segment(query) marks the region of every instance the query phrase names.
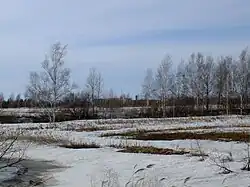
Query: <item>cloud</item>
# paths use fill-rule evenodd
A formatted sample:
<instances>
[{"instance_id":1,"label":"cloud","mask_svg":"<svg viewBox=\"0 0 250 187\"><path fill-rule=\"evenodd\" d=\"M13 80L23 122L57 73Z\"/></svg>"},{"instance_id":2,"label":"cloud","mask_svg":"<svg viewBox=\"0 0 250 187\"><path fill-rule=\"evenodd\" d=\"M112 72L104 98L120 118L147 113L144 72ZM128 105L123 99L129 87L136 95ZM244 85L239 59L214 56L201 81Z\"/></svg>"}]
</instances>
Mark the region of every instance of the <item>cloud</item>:
<instances>
[{"instance_id":1,"label":"cloud","mask_svg":"<svg viewBox=\"0 0 250 187\"><path fill-rule=\"evenodd\" d=\"M3 4L2 21L6 28L1 31L8 35L16 34L16 27L18 27L18 32L27 37L33 38L41 36L47 39L61 37L65 40L76 40L80 37L83 41L89 41L105 39L109 38L136 35L140 34L146 31L159 30L193 29L198 28L221 27L243 25L248 24L250 14L247 8L250 2L243 0L236 1L232 0L222 0L218 1L214 0L209 1L189 0L184 1L180 0L161 0L157 1L149 0L143 0L135 1L131 0L125 1L121 1L109 0L104 2L99 0L88 1L80 0L76 0L72 2L65 0L55 0L53 1L45 0L37 2L29 0L21 0L17 1L11 0L5 7ZM17 6L12 5L17 4Z\"/></svg>"},{"instance_id":2,"label":"cloud","mask_svg":"<svg viewBox=\"0 0 250 187\"><path fill-rule=\"evenodd\" d=\"M118 92L122 90L135 93L139 91L144 71L147 67L156 67L165 54L172 54L174 61L179 61L181 57L186 58L191 52L200 51L217 55L230 53L236 57L240 50L249 44L250 38L249 34L250 28L250 13L248 9L250 2L246 0L212 0L208 1L192 0L140 0L136 1L132 0L123 1L111 0L104 1L98 0L76 0L72 1L62 0L45 0L41 1L23 0L9 0L2 3L0 10L0 23L1 27L0 34L1 39L0 48L1 67L0 72L0 82L2 91L8 94L12 92L23 92L30 70L39 70L39 66L51 44L57 41L69 44L69 52L67 58L68 66L72 68L73 77L78 84L83 86L89 68L95 66L101 70L106 80L106 86L114 88Z\"/></svg>"}]
</instances>

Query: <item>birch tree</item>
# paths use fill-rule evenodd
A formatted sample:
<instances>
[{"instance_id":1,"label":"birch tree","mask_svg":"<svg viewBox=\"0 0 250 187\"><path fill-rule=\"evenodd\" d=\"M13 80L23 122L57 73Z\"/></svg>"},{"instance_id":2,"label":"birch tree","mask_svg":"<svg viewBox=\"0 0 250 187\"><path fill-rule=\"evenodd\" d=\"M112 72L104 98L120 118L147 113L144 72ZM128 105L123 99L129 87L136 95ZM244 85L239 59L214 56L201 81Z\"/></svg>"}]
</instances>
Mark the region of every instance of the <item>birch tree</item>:
<instances>
[{"instance_id":1,"label":"birch tree","mask_svg":"<svg viewBox=\"0 0 250 187\"><path fill-rule=\"evenodd\" d=\"M184 69L182 70L183 72L179 74L181 81L180 81L182 86L181 89L181 93L180 91L181 97L185 98L186 96L186 98L191 96L192 97L193 95L191 87L192 81L192 74L190 74L189 65L190 64L184 63L183 65Z\"/></svg>"},{"instance_id":2,"label":"birch tree","mask_svg":"<svg viewBox=\"0 0 250 187\"><path fill-rule=\"evenodd\" d=\"M202 80L204 84L205 93L206 101L206 110L208 111L209 109L210 99L213 89L214 85L213 87L214 69L215 65L214 64L214 60L212 56L207 56L205 60L207 62L204 65L203 78Z\"/></svg>"},{"instance_id":3,"label":"birch tree","mask_svg":"<svg viewBox=\"0 0 250 187\"><path fill-rule=\"evenodd\" d=\"M232 78L232 66L233 60L231 56L227 56L225 59L226 66L226 70L225 77L226 75L225 88L225 92L224 96L226 99L226 112L228 116L229 114L229 100L230 96L233 96Z\"/></svg>"},{"instance_id":4,"label":"birch tree","mask_svg":"<svg viewBox=\"0 0 250 187\"><path fill-rule=\"evenodd\" d=\"M56 118L56 108L58 103L76 87L70 80L71 76L71 72L70 69L65 67L65 63L64 59L67 52L67 45L62 45L59 41L51 46L49 55L46 55L45 60L41 63L42 71L40 72L30 72L30 81L27 87L27 92L30 98L36 101L39 105L39 106L43 108L45 112L48 116L50 122L55 122Z\"/></svg>"},{"instance_id":5,"label":"birch tree","mask_svg":"<svg viewBox=\"0 0 250 187\"><path fill-rule=\"evenodd\" d=\"M231 95L235 98L239 98L240 104L240 114L242 114L243 110L243 98L244 94L243 89L242 90L244 84L242 84L244 79L242 77L241 71L241 67L238 60L234 60L230 70L231 72L231 84L230 82L231 90Z\"/></svg>"},{"instance_id":6,"label":"birch tree","mask_svg":"<svg viewBox=\"0 0 250 187\"><path fill-rule=\"evenodd\" d=\"M242 51L238 59L236 60L232 69L233 77L233 86L235 94L236 95L239 97L240 97L240 103L241 115L242 113L242 109L245 107L247 107L249 94L250 82L250 58L247 47L246 49L242 50Z\"/></svg>"},{"instance_id":7,"label":"birch tree","mask_svg":"<svg viewBox=\"0 0 250 187\"><path fill-rule=\"evenodd\" d=\"M16 98L15 99L17 109L18 108L20 107L21 95L22 94L17 94Z\"/></svg>"},{"instance_id":8,"label":"birch tree","mask_svg":"<svg viewBox=\"0 0 250 187\"><path fill-rule=\"evenodd\" d=\"M92 105L92 109L93 115L95 112L95 99L99 100L102 93L104 84L104 82L102 76L100 72L98 72L96 68L90 68L88 78L87 76L86 86L89 93L90 93Z\"/></svg>"},{"instance_id":9,"label":"birch tree","mask_svg":"<svg viewBox=\"0 0 250 187\"><path fill-rule=\"evenodd\" d=\"M215 83L214 87L216 88L214 88L216 95L217 93L218 103L218 109L221 105L221 102L225 87L225 83L227 78L226 65L226 61L225 63L224 57L220 57L218 60L218 62L216 66L215 75Z\"/></svg>"},{"instance_id":10,"label":"birch tree","mask_svg":"<svg viewBox=\"0 0 250 187\"><path fill-rule=\"evenodd\" d=\"M189 61L186 67L186 78L188 81L190 93L189 93L196 101L196 105L197 109L199 105L199 101L201 94L201 88L200 83L201 85L200 78L200 62L199 62L201 57L196 57L195 53L192 53L190 57Z\"/></svg>"},{"instance_id":11,"label":"birch tree","mask_svg":"<svg viewBox=\"0 0 250 187\"><path fill-rule=\"evenodd\" d=\"M221 57L219 60L219 62L216 68L215 77L215 90L218 96L218 103L219 107L222 103L221 104L221 100L223 97L226 98L226 109L227 115L229 112L229 100L230 94L234 93L233 92L232 81L232 66L233 60L231 56L227 56L225 57Z\"/></svg>"},{"instance_id":12,"label":"birch tree","mask_svg":"<svg viewBox=\"0 0 250 187\"><path fill-rule=\"evenodd\" d=\"M114 106L115 100L114 102L115 95L113 89L110 89L108 95L108 103L109 113L109 117L112 119L114 111Z\"/></svg>"},{"instance_id":13,"label":"birch tree","mask_svg":"<svg viewBox=\"0 0 250 187\"><path fill-rule=\"evenodd\" d=\"M171 74L170 81L170 90L172 95L178 99L186 94L187 89L185 88L185 84L186 84L184 79L185 77L185 63L182 59L181 62L178 64L176 72Z\"/></svg>"},{"instance_id":14,"label":"birch tree","mask_svg":"<svg viewBox=\"0 0 250 187\"><path fill-rule=\"evenodd\" d=\"M147 101L147 107L149 104L149 99L152 99L154 94L154 79L153 70L149 68L146 71L146 75L143 82L142 87L142 94Z\"/></svg>"},{"instance_id":15,"label":"birch tree","mask_svg":"<svg viewBox=\"0 0 250 187\"><path fill-rule=\"evenodd\" d=\"M169 95L170 87L171 70L172 66L172 60L170 56L166 56L162 61L157 70L156 74L155 83L156 89L156 94L160 99L162 103L163 115L165 118L166 114L166 103L168 95Z\"/></svg>"},{"instance_id":16,"label":"birch tree","mask_svg":"<svg viewBox=\"0 0 250 187\"><path fill-rule=\"evenodd\" d=\"M181 60L177 67L176 72L171 73L169 79L169 90L172 97L172 105L173 117L175 116L176 100L178 100L182 97L185 97L188 91L186 86L187 82L185 82L185 64L184 60Z\"/></svg>"},{"instance_id":17,"label":"birch tree","mask_svg":"<svg viewBox=\"0 0 250 187\"><path fill-rule=\"evenodd\" d=\"M238 68L239 66L239 71L238 73L240 77L239 78L240 92L242 96L244 104L247 105L248 101L248 97L250 89L250 60L248 52L246 47L241 53L239 57L239 61Z\"/></svg>"},{"instance_id":18,"label":"birch tree","mask_svg":"<svg viewBox=\"0 0 250 187\"><path fill-rule=\"evenodd\" d=\"M201 53L197 53L196 58L196 76L194 81L196 82L196 89L195 87L197 100L198 101L201 100L202 102L203 103L199 103L197 102L197 107L200 106L201 106L202 112L204 108L204 104L205 86L205 78L206 74L205 59L203 54Z\"/></svg>"}]
</instances>

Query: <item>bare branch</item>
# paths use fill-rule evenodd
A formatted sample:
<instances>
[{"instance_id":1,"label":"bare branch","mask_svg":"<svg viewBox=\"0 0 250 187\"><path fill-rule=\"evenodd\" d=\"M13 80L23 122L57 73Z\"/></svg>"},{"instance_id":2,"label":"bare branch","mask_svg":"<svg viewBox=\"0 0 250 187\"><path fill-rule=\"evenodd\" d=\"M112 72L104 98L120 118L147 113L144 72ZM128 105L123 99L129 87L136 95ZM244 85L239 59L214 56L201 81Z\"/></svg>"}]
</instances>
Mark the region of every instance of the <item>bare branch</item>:
<instances>
[{"instance_id":1,"label":"bare branch","mask_svg":"<svg viewBox=\"0 0 250 187\"><path fill-rule=\"evenodd\" d=\"M98 72L96 68L92 68L89 70L89 74L87 78L86 85L88 91L91 97L92 106L92 110L93 114L95 113L94 109L95 105L94 100L95 102L95 99L99 100L101 96L103 90L104 82L102 76L100 72Z\"/></svg>"},{"instance_id":2,"label":"bare branch","mask_svg":"<svg viewBox=\"0 0 250 187\"><path fill-rule=\"evenodd\" d=\"M56 109L57 105L62 99L64 97L72 91L76 86L70 82L70 69L64 67L64 58L67 52L67 45L62 46L60 42L59 42L52 45L50 53L50 56L46 56L44 61L41 63L43 71L39 73L35 72L30 72L30 82L27 88L27 93L30 98L36 101L39 106L45 109L46 113L49 117L50 122L55 122L56 113Z\"/></svg>"}]
</instances>

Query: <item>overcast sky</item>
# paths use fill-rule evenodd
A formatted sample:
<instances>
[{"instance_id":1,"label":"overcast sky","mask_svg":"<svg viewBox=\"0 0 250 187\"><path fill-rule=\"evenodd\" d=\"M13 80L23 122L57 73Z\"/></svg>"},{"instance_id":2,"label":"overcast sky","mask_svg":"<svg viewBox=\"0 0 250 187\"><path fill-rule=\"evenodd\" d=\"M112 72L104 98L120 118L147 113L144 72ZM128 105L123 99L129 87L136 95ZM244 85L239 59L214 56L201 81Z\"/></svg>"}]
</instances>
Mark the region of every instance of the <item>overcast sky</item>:
<instances>
[{"instance_id":1,"label":"overcast sky","mask_svg":"<svg viewBox=\"0 0 250 187\"><path fill-rule=\"evenodd\" d=\"M68 44L68 52L66 64L72 71L72 77L79 87L84 87L89 68L95 67L102 72L105 82L105 89L113 88L116 93L127 92L134 94L139 92L146 68L156 68L164 56L168 54L172 56L174 62L178 63L182 58L186 59L192 52L201 52L215 56L230 54L237 57L241 50L250 44L250 0L244 0L117 0L35 0L0 0L0 60L0 91L8 95L12 93L23 93L29 77L29 71L40 71L40 63L44 58L45 53L49 50L50 45L58 41L64 44Z\"/></svg>"}]
</instances>

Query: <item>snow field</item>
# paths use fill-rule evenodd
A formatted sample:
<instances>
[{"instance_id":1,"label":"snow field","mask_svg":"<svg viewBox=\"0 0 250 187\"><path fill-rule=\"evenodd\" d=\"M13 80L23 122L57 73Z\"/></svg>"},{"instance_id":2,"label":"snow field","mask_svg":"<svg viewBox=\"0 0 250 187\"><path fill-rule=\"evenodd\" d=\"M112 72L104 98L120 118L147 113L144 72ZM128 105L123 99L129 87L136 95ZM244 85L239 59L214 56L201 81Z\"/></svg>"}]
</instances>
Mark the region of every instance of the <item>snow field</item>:
<instances>
[{"instance_id":1,"label":"snow field","mask_svg":"<svg viewBox=\"0 0 250 187\"><path fill-rule=\"evenodd\" d=\"M152 181L154 177L163 177L167 178L166 183L162 184L164 186L183 186L183 179L190 177L187 184L194 187L203 186L207 187L220 186L247 186L250 181L248 177L249 172L239 170L243 165L242 160L246 154L246 144L235 142L223 142L207 140L199 140L200 148L211 157L217 154L224 155L228 155L231 151L234 161L228 163L229 168L237 172L234 174L222 175L209 157L203 161L199 161L199 158L186 155L167 155L169 156L142 154L122 153L116 152L117 149L108 147L111 145L129 145L152 146L163 148L169 148L178 149L183 148L197 151L197 140L150 141L128 140L112 137L98 137L103 133L124 132L134 130L165 130L169 131L176 128L188 128L182 131L202 132L227 131L249 131L249 127L240 127L250 125L250 117L226 116L219 117L176 118L175 118L171 119L132 119L126 120L122 119L106 120L74 121L52 124L35 124L31 123L23 124L3 124L2 129L9 136L21 131L23 136L28 137L51 137L63 141L84 142L89 143L93 142L103 147L99 149L81 149L77 150L58 147L55 145L45 145L31 144L27 152L27 156L31 158L39 159L53 160L70 167L61 172L54 173L53 175L58 181L58 186L70 187L91 186L91 181L98 184L94 185L99 187L102 179L103 181L110 168L113 176L112 178L116 184L118 180L122 187L130 178L134 171L134 166L140 167L144 167L149 164L155 164L154 168L150 168L147 179ZM88 127L113 129L87 132L77 132L77 130ZM189 130L188 127L203 127L206 126L214 126L214 129L203 129ZM225 178L227 178L223 184L222 183Z\"/></svg>"}]
</instances>

